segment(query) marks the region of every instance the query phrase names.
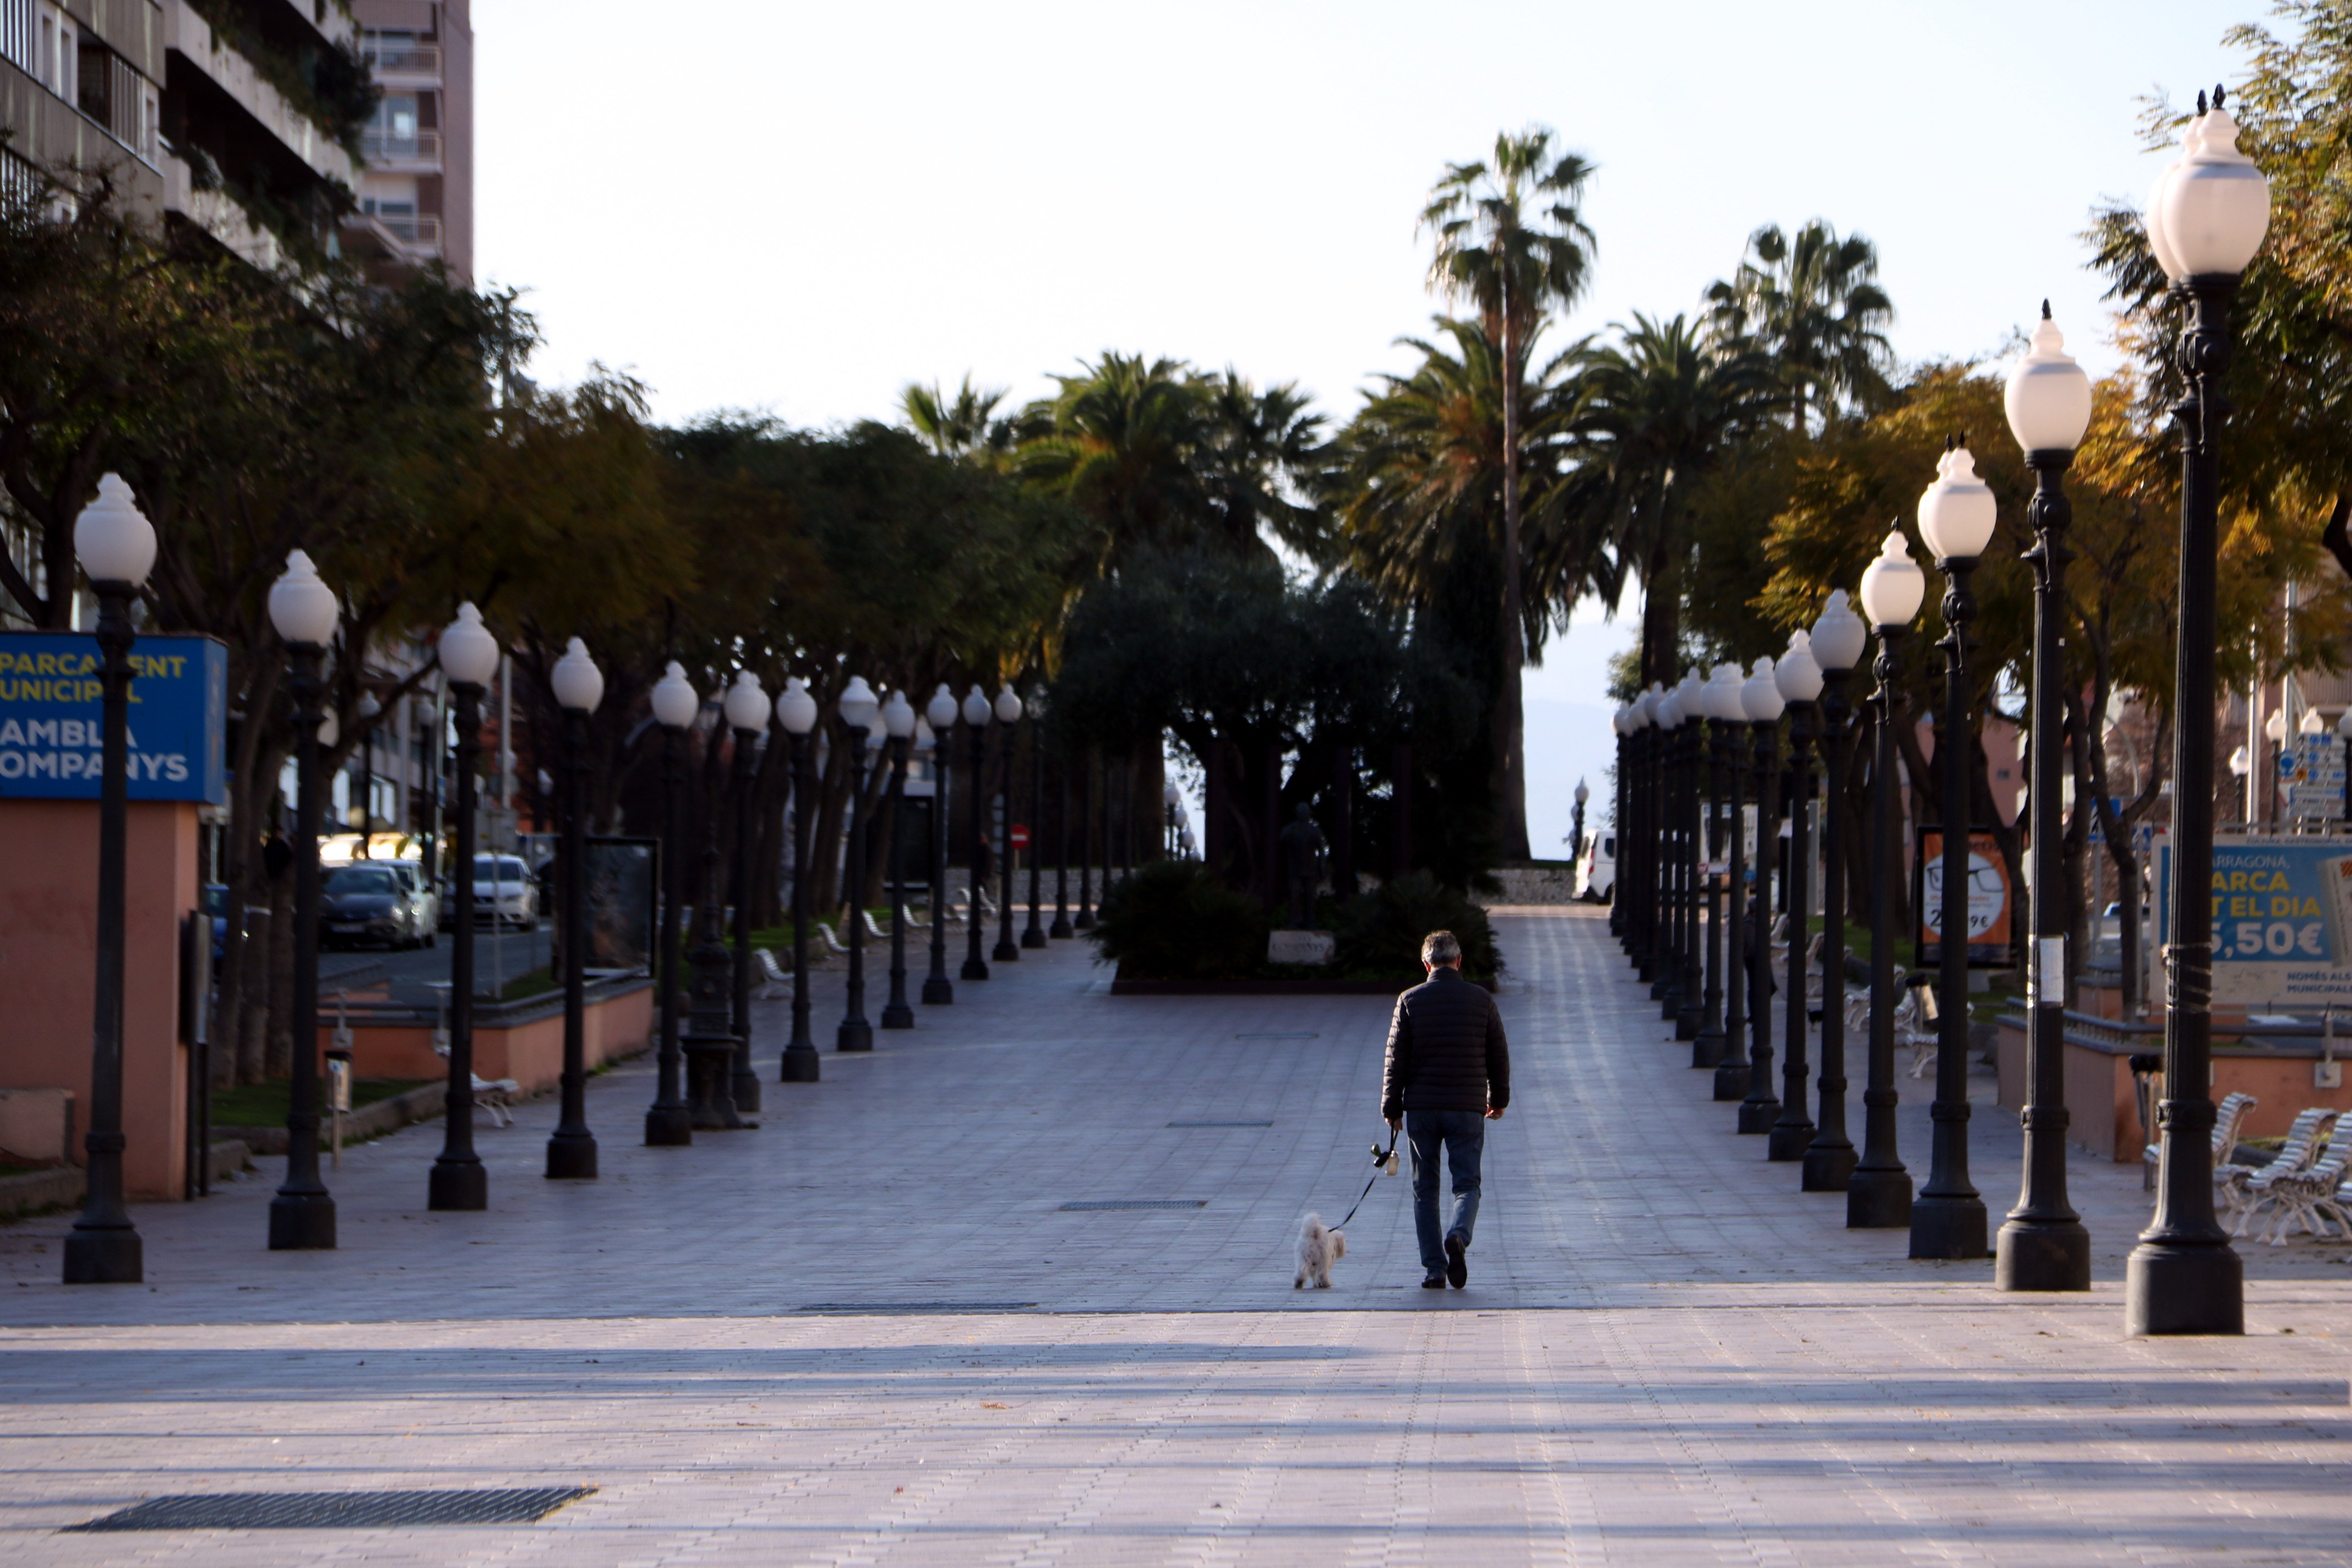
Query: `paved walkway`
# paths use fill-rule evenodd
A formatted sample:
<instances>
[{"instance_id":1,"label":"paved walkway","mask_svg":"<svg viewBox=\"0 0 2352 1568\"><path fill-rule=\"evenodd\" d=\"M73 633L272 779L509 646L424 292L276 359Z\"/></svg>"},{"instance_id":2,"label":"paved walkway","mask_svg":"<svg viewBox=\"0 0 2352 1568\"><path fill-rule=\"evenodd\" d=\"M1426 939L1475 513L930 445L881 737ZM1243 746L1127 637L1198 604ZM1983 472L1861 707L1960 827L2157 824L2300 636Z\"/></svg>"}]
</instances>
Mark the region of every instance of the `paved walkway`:
<instances>
[{"instance_id":1,"label":"paved walkway","mask_svg":"<svg viewBox=\"0 0 2352 1568\"><path fill-rule=\"evenodd\" d=\"M1080 948L1030 954L862 1058L826 1054L821 1086L770 1086L762 1129L663 1151L635 1143L650 1070L634 1063L593 1082L604 1180L558 1186L537 1174L551 1103L482 1137L493 1173L490 1213L436 1216L421 1207L437 1124L349 1152L336 1186L344 1247L333 1255L269 1255L262 1244L273 1171L203 1204L142 1207L150 1287L71 1292L56 1284L60 1219L0 1228L0 1562L40 1563L2342 1563L2352 1557L2352 1275L2345 1246L2250 1247L2246 1339L2133 1342L2121 1338L2120 1261L2147 1210L2137 1171L2076 1159L2074 1190L2097 1243L2097 1287L2087 1298L2000 1298L1985 1266L1908 1263L1902 1233L1847 1233L1840 1198L1809 1195L1717 1107L1591 914L1531 911L1503 917L1517 1099L1489 1138L1488 1192L1466 1292L1422 1293L1402 1177L1375 1186L1329 1292L1293 1292L1289 1250L1300 1212L1342 1213L1370 1171L1384 999L1113 999ZM598 1489L534 1527L84 1534L57 1529L163 1494L536 1486ZM1977 1120L1977 1175L1998 1217L2015 1190L2018 1139L2009 1116ZM772 1071L785 1019L764 1005L761 1058ZM1906 1107L1905 1154L1925 1163L1923 1109ZM1073 1212L1063 1205L1137 1200L1201 1207ZM828 1040L841 980L827 975L819 1010Z\"/></svg>"}]
</instances>

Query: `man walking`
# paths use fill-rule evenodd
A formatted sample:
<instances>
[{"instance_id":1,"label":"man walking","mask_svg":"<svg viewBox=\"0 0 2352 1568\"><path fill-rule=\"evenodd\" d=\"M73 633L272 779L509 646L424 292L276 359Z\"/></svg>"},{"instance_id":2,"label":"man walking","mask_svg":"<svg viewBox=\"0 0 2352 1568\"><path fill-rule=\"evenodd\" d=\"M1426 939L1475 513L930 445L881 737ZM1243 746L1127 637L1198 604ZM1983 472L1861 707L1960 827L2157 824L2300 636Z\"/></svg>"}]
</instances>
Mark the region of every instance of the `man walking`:
<instances>
[{"instance_id":1,"label":"man walking","mask_svg":"<svg viewBox=\"0 0 2352 1568\"><path fill-rule=\"evenodd\" d=\"M1480 1200L1484 1121L1501 1119L1510 1097L1507 1046L1496 1002L1486 990L1465 980L1461 973L1462 948L1454 932L1439 930L1425 936L1420 955L1429 979L1399 996L1392 1019L1384 1072L1381 1111L1392 1131L1402 1127L1411 1147L1416 1231L1424 1271L1423 1289L1463 1288L1467 1280L1466 1256ZM1444 1146L1455 1201L1451 1222L1441 1234L1438 1213L1438 1160Z\"/></svg>"}]
</instances>

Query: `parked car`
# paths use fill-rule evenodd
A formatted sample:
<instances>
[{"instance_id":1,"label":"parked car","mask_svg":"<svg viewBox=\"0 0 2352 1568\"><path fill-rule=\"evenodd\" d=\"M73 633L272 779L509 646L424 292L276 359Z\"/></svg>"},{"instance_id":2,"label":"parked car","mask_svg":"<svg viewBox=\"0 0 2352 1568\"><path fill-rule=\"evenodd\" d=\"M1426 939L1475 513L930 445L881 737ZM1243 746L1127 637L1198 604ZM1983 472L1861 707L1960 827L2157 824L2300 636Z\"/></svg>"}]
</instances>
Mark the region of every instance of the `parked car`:
<instances>
[{"instance_id":1,"label":"parked car","mask_svg":"<svg viewBox=\"0 0 2352 1568\"><path fill-rule=\"evenodd\" d=\"M442 896L439 885L426 879L418 862L408 860L385 861L408 887L425 912L425 947L437 946L437 933L442 925Z\"/></svg>"},{"instance_id":2,"label":"parked car","mask_svg":"<svg viewBox=\"0 0 2352 1568\"><path fill-rule=\"evenodd\" d=\"M429 913L415 889L388 863L354 862L332 869L321 884L320 941L323 948L380 942L391 949L422 946L433 931Z\"/></svg>"},{"instance_id":3,"label":"parked car","mask_svg":"<svg viewBox=\"0 0 2352 1568\"><path fill-rule=\"evenodd\" d=\"M526 930L536 928L539 909L538 889L524 861L515 855L477 855L474 868L474 898L477 921L492 921Z\"/></svg>"}]
</instances>

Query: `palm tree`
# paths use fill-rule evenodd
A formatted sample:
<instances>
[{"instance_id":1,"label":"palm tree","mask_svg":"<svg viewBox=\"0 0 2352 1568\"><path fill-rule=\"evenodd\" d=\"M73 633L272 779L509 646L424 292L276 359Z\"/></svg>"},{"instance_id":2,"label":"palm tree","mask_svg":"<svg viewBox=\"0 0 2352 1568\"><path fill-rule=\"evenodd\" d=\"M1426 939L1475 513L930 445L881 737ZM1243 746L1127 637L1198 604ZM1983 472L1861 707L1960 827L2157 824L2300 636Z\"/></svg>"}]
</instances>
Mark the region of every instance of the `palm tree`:
<instances>
[{"instance_id":1,"label":"palm tree","mask_svg":"<svg viewBox=\"0 0 2352 1568\"><path fill-rule=\"evenodd\" d=\"M994 417L994 411L1007 395L1005 389L976 389L968 372L952 400L945 397L937 383L928 387L911 383L901 393L901 406L910 426L941 457L966 458L982 454L1000 455L1009 447L1013 429L1008 422Z\"/></svg>"},{"instance_id":2,"label":"palm tree","mask_svg":"<svg viewBox=\"0 0 2352 1568\"><path fill-rule=\"evenodd\" d=\"M1411 375L1387 375L1339 439L1329 485L1339 502L1340 542L1351 568L1395 602L1441 615L1465 574L1500 577L1507 528L1504 356L1500 346L1478 321L1439 318L1442 342L1401 340L1423 357ZM1525 394L1530 416L1521 444L1522 475L1532 481L1534 502L1522 542L1525 565L1518 647L1539 650L1547 632L1590 587L1613 592L1613 569L1587 515L1560 504L1560 396L1548 369Z\"/></svg>"},{"instance_id":3,"label":"palm tree","mask_svg":"<svg viewBox=\"0 0 2352 1568\"><path fill-rule=\"evenodd\" d=\"M1491 161L1453 164L1431 192L1420 225L1436 237L1429 284L1444 297L1474 304L1489 337L1499 344L1502 363L1503 690L1494 740L1502 850L1511 859L1528 858L1521 672L1527 646L1522 625L1521 500L1518 478L1526 354L1538 329L1551 310L1571 305L1587 286L1594 241L1579 205L1591 165L1577 153L1553 153L1549 130L1532 128L1519 134L1498 133Z\"/></svg>"},{"instance_id":4,"label":"palm tree","mask_svg":"<svg viewBox=\"0 0 2352 1568\"><path fill-rule=\"evenodd\" d=\"M1108 353L1078 374L1057 376L1060 392L1024 411L1021 421L1032 433L1016 452L1016 469L1025 478L1066 497L1096 520L1099 569L1108 572L1139 547L1180 548L1190 541L1208 510L1194 460L1204 441L1207 411L1196 378L1183 362Z\"/></svg>"},{"instance_id":5,"label":"palm tree","mask_svg":"<svg viewBox=\"0 0 2352 1568\"><path fill-rule=\"evenodd\" d=\"M1685 513L1691 492L1743 437L1763 425L1786 395L1769 357L1745 342L1712 337L1680 314L1664 322L1638 314L1612 344L1588 340L1564 353L1549 370L1563 379L1569 405L1560 416L1562 435L1573 452L1572 463L1544 499L1544 508L1575 519L1606 540L1614 559L1643 581L1641 682L1673 681L1677 675L1682 566L1690 548Z\"/></svg>"},{"instance_id":6,"label":"palm tree","mask_svg":"<svg viewBox=\"0 0 2352 1568\"><path fill-rule=\"evenodd\" d=\"M1227 544L1241 554L1262 550L1261 528L1300 554L1319 562L1328 556L1331 544L1324 510L1297 498L1323 463L1322 416L1309 411L1309 399L1288 382L1260 392L1231 367L1207 382L1208 423L1201 462L1204 489Z\"/></svg>"},{"instance_id":7,"label":"palm tree","mask_svg":"<svg viewBox=\"0 0 2352 1568\"><path fill-rule=\"evenodd\" d=\"M1235 371L1206 377L1183 362L1108 353L1077 374L1060 376L1061 392L1023 412L1015 464L1022 476L1070 498L1097 521L1098 570L1113 572L1139 548L1178 554L1202 545L1246 557L1273 559L1260 528L1311 557L1325 549L1323 514L1297 497L1321 465L1321 420L1290 383L1259 392Z\"/></svg>"},{"instance_id":8,"label":"palm tree","mask_svg":"<svg viewBox=\"0 0 2352 1568\"><path fill-rule=\"evenodd\" d=\"M1880 406L1892 395L1885 375L1893 353L1883 330L1895 319L1891 301L1876 281L1878 262L1874 244L1859 233L1842 237L1824 221L1816 217L1790 237L1775 224L1760 227L1750 236L1748 254L1732 280L1717 282L1707 292L1713 327L1719 338L1747 340L1776 357L1792 405L1793 427L1802 431L1811 412L1826 415L1841 405Z\"/></svg>"}]
</instances>

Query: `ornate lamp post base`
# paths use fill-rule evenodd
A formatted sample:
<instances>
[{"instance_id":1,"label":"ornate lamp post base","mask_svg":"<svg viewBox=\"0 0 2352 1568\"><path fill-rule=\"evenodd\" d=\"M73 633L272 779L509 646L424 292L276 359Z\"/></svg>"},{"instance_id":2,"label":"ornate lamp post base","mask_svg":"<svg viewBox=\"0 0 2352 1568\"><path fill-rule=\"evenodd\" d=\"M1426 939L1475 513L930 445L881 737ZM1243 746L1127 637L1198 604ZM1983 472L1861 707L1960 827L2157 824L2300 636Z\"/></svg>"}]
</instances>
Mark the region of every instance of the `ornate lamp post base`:
<instances>
[{"instance_id":1,"label":"ornate lamp post base","mask_svg":"<svg viewBox=\"0 0 2352 1568\"><path fill-rule=\"evenodd\" d=\"M428 1209L433 1211L474 1212L486 1210L488 1193L487 1169L478 1157L468 1161L438 1159L428 1172Z\"/></svg>"},{"instance_id":2,"label":"ornate lamp post base","mask_svg":"<svg viewBox=\"0 0 2352 1568\"><path fill-rule=\"evenodd\" d=\"M1851 1192L1851 1183L1858 1154L1850 1144L1843 1148L1826 1148L1817 1142L1806 1149L1802 1156L1801 1190L1807 1192Z\"/></svg>"},{"instance_id":3,"label":"ornate lamp post base","mask_svg":"<svg viewBox=\"0 0 2352 1568\"><path fill-rule=\"evenodd\" d=\"M884 1005L878 1024L884 1029L912 1029L915 1021L912 1008L902 1001L895 1001Z\"/></svg>"},{"instance_id":4,"label":"ornate lamp post base","mask_svg":"<svg viewBox=\"0 0 2352 1568\"><path fill-rule=\"evenodd\" d=\"M2045 1291L2085 1291L2091 1287L2090 1237L2079 1219L2057 1222L2011 1218L2002 1226L1996 1238L1995 1258L1996 1288L2004 1290Z\"/></svg>"},{"instance_id":5,"label":"ornate lamp post base","mask_svg":"<svg viewBox=\"0 0 2352 1568\"><path fill-rule=\"evenodd\" d=\"M332 1197L325 1193L289 1194L282 1192L272 1198L268 1219L268 1250L334 1250L337 1246L336 1209ZM315 1125L309 1131L315 1142Z\"/></svg>"},{"instance_id":6,"label":"ornate lamp post base","mask_svg":"<svg viewBox=\"0 0 2352 1568\"><path fill-rule=\"evenodd\" d=\"M645 1125L645 1142L647 1146L663 1147L687 1146L691 1144L693 1122L686 1106L656 1106L648 1109Z\"/></svg>"},{"instance_id":7,"label":"ornate lamp post base","mask_svg":"<svg viewBox=\"0 0 2352 1568\"><path fill-rule=\"evenodd\" d=\"M871 1051L874 1047L872 1024L863 1019L845 1020L836 1027L836 1050L840 1052L854 1052Z\"/></svg>"},{"instance_id":8,"label":"ornate lamp post base","mask_svg":"<svg viewBox=\"0 0 2352 1568\"><path fill-rule=\"evenodd\" d=\"M782 1052L781 1081L812 1083L821 1081L821 1055L813 1043L794 1042Z\"/></svg>"},{"instance_id":9,"label":"ornate lamp post base","mask_svg":"<svg viewBox=\"0 0 2352 1568\"><path fill-rule=\"evenodd\" d=\"M2168 1335L2241 1335L2244 1332L2242 1261L2225 1240L2218 1245L2143 1241L2126 1258L2126 1333L2133 1337Z\"/></svg>"},{"instance_id":10,"label":"ornate lamp post base","mask_svg":"<svg viewBox=\"0 0 2352 1568\"><path fill-rule=\"evenodd\" d=\"M1916 1259L1981 1259L1989 1255L1987 1209L1978 1194L1952 1195L1930 1192L1920 1194L1913 1202L1908 1257Z\"/></svg>"},{"instance_id":11,"label":"ornate lamp post base","mask_svg":"<svg viewBox=\"0 0 2352 1568\"><path fill-rule=\"evenodd\" d=\"M142 1283L143 1279L143 1241L134 1227L127 1223L119 1229L78 1226L66 1237L63 1264L63 1283L70 1284ZM332 1215L329 1214L331 1237Z\"/></svg>"},{"instance_id":12,"label":"ornate lamp post base","mask_svg":"<svg viewBox=\"0 0 2352 1568\"><path fill-rule=\"evenodd\" d=\"M739 1042L731 1036L688 1035L681 1043L687 1061L689 1098L688 1111L694 1131L734 1131L753 1125L743 1121L731 1097L734 1055Z\"/></svg>"},{"instance_id":13,"label":"ornate lamp post base","mask_svg":"<svg viewBox=\"0 0 2352 1568\"><path fill-rule=\"evenodd\" d=\"M592 1133L558 1133L551 1135L547 1147L546 1178L557 1180L593 1180L599 1175L597 1144Z\"/></svg>"},{"instance_id":14,"label":"ornate lamp post base","mask_svg":"<svg viewBox=\"0 0 2352 1568\"><path fill-rule=\"evenodd\" d=\"M1906 1170L1898 1166L1893 1170L1856 1168L1847 1183L1848 1207L1847 1228L1891 1228L1907 1226L1912 1223L1913 1183ZM1874 1091L1865 1090L1864 1097L1866 1108Z\"/></svg>"},{"instance_id":15,"label":"ornate lamp post base","mask_svg":"<svg viewBox=\"0 0 2352 1568\"><path fill-rule=\"evenodd\" d=\"M944 976L931 976L926 978L921 990L920 998L922 1004L928 1005L953 1005L954 994L952 982Z\"/></svg>"}]
</instances>

